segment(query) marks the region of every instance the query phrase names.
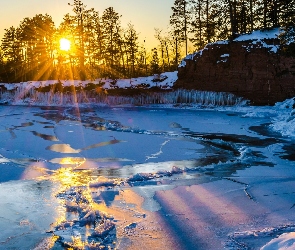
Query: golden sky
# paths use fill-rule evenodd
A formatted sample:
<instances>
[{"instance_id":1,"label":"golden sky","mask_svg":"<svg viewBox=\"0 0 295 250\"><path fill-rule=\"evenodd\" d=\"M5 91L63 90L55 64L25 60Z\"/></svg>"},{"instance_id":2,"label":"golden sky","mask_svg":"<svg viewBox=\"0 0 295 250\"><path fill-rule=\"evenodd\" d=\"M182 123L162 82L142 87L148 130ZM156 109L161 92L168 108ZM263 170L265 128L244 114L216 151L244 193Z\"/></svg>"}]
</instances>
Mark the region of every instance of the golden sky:
<instances>
[{"instance_id":1,"label":"golden sky","mask_svg":"<svg viewBox=\"0 0 295 250\"><path fill-rule=\"evenodd\" d=\"M127 23L131 22L139 34L139 43L142 44L145 39L146 41L146 47L150 49L153 47L157 46L157 42L154 36L154 29L157 28L162 29L163 31L167 30L169 23L169 18L172 13L171 7L173 6L174 0L83 0L82 2L89 8L94 8L101 15L106 8L111 7L122 16L121 21L123 27L127 27ZM67 13L72 13L72 7L67 4L69 3L73 3L73 0L9 0L5 1L1 1L0 6L1 11L0 20L0 38L2 38L4 33L4 29L12 26L17 27L25 17L32 17L38 14L48 14L52 17L56 27L58 27L63 17Z\"/></svg>"}]
</instances>

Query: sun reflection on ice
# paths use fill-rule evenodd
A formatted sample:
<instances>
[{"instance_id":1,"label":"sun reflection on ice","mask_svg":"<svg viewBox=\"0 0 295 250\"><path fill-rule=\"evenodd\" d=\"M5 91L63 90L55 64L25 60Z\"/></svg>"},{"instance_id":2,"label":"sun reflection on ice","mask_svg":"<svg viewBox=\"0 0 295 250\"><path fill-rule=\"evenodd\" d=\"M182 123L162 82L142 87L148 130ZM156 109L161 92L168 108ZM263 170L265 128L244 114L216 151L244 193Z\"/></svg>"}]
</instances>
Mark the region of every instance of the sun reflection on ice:
<instances>
[{"instance_id":1,"label":"sun reflection on ice","mask_svg":"<svg viewBox=\"0 0 295 250\"><path fill-rule=\"evenodd\" d=\"M128 159L99 158L95 159L87 159L83 157L65 157L52 159L47 162L60 165L59 169L51 170L47 168L45 163L35 163L27 169L26 179L32 178L43 181L49 180L54 183L55 189L52 195L60 204L55 222L51 226L48 237L44 242L45 246L58 247L62 246L71 249L98 249L103 248L114 249L118 247L124 246L126 237L128 238L139 248L143 241L146 245L145 239L136 243L139 236L143 231L154 239L153 244L161 245L165 235L161 232L162 228L155 233L155 226L149 219L154 218L151 214L143 208L144 198L129 188L130 184L123 178L116 178L101 176L97 170L102 169L106 161L108 163L117 160L124 161ZM112 141L100 143L99 146L112 143ZM43 249L51 249L49 248L43 247ZM149 220L145 220L148 216Z\"/></svg>"}]
</instances>

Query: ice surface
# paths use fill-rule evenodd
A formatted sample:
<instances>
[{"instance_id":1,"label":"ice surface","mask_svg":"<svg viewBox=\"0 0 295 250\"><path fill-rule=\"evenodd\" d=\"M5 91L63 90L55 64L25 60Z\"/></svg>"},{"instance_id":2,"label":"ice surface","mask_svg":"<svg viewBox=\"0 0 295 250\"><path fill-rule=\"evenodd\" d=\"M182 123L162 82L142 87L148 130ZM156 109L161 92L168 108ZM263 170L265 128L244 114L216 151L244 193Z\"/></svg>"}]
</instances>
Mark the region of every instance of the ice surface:
<instances>
[{"instance_id":1,"label":"ice surface","mask_svg":"<svg viewBox=\"0 0 295 250\"><path fill-rule=\"evenodd\" d=\"M109 107L77 105L58 107L0 106L1 127L0 168L1 229L0 248L18 247L25 238L28 249L35 247L59 249L66 247L77 247L83 243L85 247L108 247L133 246L140 247L150 243L152 249L161 246L162 242L168 242L170 248L187 249L220 249L226 246L231 250L243 245L257 249L290 243L293 236L283 234L293 232L294 182L293 138L294 134L293 113L294 100L290 99L271 107L234 106L230 107L217 106L204 109L193 105L189 106Z\"/></svg>"},{"instance_id":2,"label":"ice surface","mask_svg":"<svg viewBox=\"0 0 295 250\"><path fill-rule=\"evenodd\" d=\"M49 181L42 181L38 182L34 181L10 181L12 182L0 183L0 209L1 213L0 220L0 228L1 232L0 237L0 249L34 249L41 242L51 237L46 233L50 228L50 224L55 222L55 221L61 214L61 207L52 194L58 189L58 185L54 184Z\"/></svg>"}]
</instances>

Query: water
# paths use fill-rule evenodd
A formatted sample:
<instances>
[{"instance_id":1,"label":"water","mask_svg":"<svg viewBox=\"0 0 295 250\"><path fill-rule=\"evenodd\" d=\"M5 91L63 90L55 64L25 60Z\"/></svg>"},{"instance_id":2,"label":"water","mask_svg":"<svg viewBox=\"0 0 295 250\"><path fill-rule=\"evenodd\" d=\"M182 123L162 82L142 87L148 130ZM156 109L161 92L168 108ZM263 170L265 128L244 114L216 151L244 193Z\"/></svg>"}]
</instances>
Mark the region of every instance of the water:
<instances>
[{"instance_id":1,"label":"water","mask_svg":"<svg viewBox=\"0 0 295 250\"><path fill-rule=\"evenodd\" d=\"M292 141L269 130L270 116L247 117L241 112L209 110L181 110L156 107L149 108L139 107L126 108L118 107L72 107L64 108L9 106L0 106L0 172L0 212L0 249L17 249L21 247L20 242L26 242L22 249L61 249L69 247L96 249L102 246L116 249L119 241L122 249L130 244L129 234L133 234L140 224L137 220L145 218L147 211L153 212L161 210L161 206L153 197L158 190L170 190L178 186L188 186L211 182L234 176L237 172L254 167L274 167L280 161L289 164L286 159L292 159ZM143 199L139 209L137 202L127 195L131 190ZM120 219L123 213L126 221L132 221L130 225L125 224Z\"/></svg>"}]
</instances>

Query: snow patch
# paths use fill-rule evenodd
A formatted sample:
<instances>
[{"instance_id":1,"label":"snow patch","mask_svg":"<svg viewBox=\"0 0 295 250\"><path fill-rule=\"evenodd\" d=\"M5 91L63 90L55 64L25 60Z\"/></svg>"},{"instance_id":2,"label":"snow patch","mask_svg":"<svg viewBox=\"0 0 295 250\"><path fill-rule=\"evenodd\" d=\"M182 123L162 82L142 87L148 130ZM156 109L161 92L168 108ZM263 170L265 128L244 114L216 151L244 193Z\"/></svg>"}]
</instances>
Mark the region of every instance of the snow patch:
<instances>
[{"instance_id":1,"label":"snow patch","mask_svg":"<svg viewBox=\"0 0 295 250\"><path fill-rule=\"evenodd\" d=\"M272 124L270 126L273 130L279 132L284 136L286 136L295 137L295 98L293 98L287 100L283 102L278 102L274 107L274 108L277 112L277 116L273 118Z\"/></svg>"},{"instance_id":2,"label":"snow patch","mask_svg":"<svg viewBox=\"0 0 295 250\"><path fill-rule=\"evenodd\" d=\"M247 34L243 34L233 40L234 41L243 41L256 40L273 39L278 38L278 37L282 31L281 30L280 28L273 28L275 29L267 30L257 30Z\"/></svg>"},{"instance_id":3,"label":"snow patch","mask_svg":"<svg viewBox=\"0 0 295 250\"><path fill-rule=\"evenodd\" d=\"M123 88L135 88L143 84L145 84L150 87L154 87L156 86L166 88L171 88L175 82L178 78L177 73L179 72L176 71L172 72L165 72L157 75L157 77L161 81L155 81L155 76L140 77L136 78L123 79L119 79L101 78L93 80L87 80L83 81L79 80L58 80L36 81L31 81L16 83L0 83L6 90L11 91L21 88L24 90L36 89L37 88L44 87L56 84L60 84L64 87L68 87L72 86L85 88L89 84L93 84L104 89Z\"/></svg>"},{"instance_id":4,"label":"snow patch","mask_svg":"<svg viewBox=\"0 0 295 250\"><path fill-rule=\"evenodd\" d=\"M227 62L229 55L230 54L224 54L220 56L221 60L218 60L217 63L226 62Z\"/></svg>"},{"instance_id":5,"label":"snow patch","mask_svg":"<svg viewBox=\"0 0 295 250\"><path fill-rule=\"evenodd\" d=\"M278 250L282 249L287 250L291 250L295 249L295 232L290 232L292 233L285 233L279 236L279 237L272 240L260 249L263 250Z\"/></svg>"},{"instance_id":6,"label":"snow patch","mask_svg":"<svg viewBox=\"0 0 295 250\"><path fill-rule=\"evenodd\" d=\"M228 235L229 239L226 244L226 249L249 249L272 250L290 250L295 248L295 238L294 225L286 225L279 227L272 228L274 227L265 228L258 230L240 232L236 232L232 234ZM251 246L249 246L249 242L251 242ZM261 245L263 246L258 249Z\"/></svg>"},{"instance_id":7,"label":"snow patch","mask_svg":"<svg viewBox=\"0 0 295 250\"><path fill-rule=\"evenodd\" d=\"M178 67L185 67L186 65L186 61L189 60L193 60L196 55L199 54L201 55L202 53L202 51L197 51L197 52L190 54L186 55L180 63Z\"/></svg>"},{"instance_id":8,"label":"snow patch","mask_svg":"<svg viewBox=\"0 0 295 250\"><path fill-rule=\"evenodd\" d=\"M219 40L221 41L217 41L213 44L229 44L229 41L227 40Z\"/></svg>"},{"instance_id":9,"label":"snow patch","mask_svg":"<svg viewBox=\"0 0 295 250\"><path fill-rule=\"evenodd\" d=\"M279 45L272 44L268 44L264 41L266 40L273 39L277 39L282 32L283 31L279 28L273 28L275 29L267 30L260 30L254 31L250 33L241 35L232 41L238 42L251 41L252 41L249 46L244 46L249 53L253 47L254 49L254 44L256 48L265 48L269 49L269 52L277 53L278 49L279 49Z\"/></svg>"}]
</instances>

